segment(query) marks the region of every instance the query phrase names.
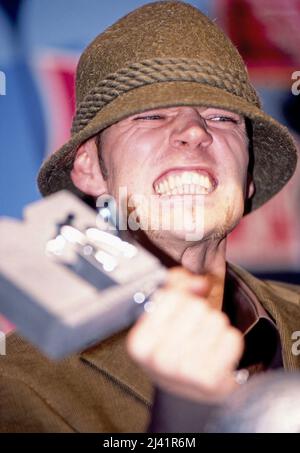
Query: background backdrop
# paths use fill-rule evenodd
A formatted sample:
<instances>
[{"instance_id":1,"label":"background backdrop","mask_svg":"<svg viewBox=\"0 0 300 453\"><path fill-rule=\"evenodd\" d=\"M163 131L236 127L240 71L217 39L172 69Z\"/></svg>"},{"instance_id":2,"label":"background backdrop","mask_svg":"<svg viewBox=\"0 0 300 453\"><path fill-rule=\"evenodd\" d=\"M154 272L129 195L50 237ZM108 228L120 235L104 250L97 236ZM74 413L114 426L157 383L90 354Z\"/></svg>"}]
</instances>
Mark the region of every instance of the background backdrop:
<instances>
[{"instance_id":1,"label":"background backdrop","mask_svg":"<svg viewBox=\"0 0 300 453\"><path fill-rule=\"evenodd\" d=\"M129 0L0 0L0 69L1 73L0 104L0 215L21 217L24 205L39 198L35 180L38 169L45 156L59 147L68 137L74 106L74 74L79 55L87 44L107 26L145 1ZM300 0L196 0L190 2L212 18L228 33L247 62L251 78L261 96L266 111L288 126L299 143L300 137L300 71L300 34ZM257 274L300 283L300 165L296 174L286 188L264 207L242 221L229 239L229 259L244 266ZM294 95L291 89L294 83Z\"/></svg>"}]
</instances>

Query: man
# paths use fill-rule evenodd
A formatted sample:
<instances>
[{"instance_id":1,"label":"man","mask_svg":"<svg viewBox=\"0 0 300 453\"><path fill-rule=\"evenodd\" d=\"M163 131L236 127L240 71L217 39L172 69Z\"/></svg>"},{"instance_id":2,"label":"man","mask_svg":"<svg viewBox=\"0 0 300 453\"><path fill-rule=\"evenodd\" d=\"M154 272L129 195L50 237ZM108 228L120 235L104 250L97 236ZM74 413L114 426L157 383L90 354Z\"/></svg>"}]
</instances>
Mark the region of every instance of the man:
<instances>
[{"instance_id":1,"label":"man","mask_svg":"<svg viewBox=\"0 0 300 453\"><path fill-rule=\"evenodd\" d=\"M39 187L44 196L65 188L96 201L99 196L108 193L118 200L120 188L126 188L128 207L136 213L141 229L133 234L170 266L177 264L179 268L171 271L166 285L154 295L154 313L140 320L128 338L129 351L147 372L133 363L126 352L126 331L93 348L59 363L51 363L16 335L9 338L4 366L1 370L1 431L142 431L147 428L152 400L152 386L148 374L162 389L202 401L220 401L236 387L235 367L247 370L250 374L271 368L298 369L300 364L298 356L292 354L292 332L299 330L299 289L285 285L260 282L242 269L226 264L226 237L244 215L259 207L280 190L292 175L296 165L296 150L288 131L261 110L258 97L250 83L243 62L237 51L215 24L193 7L181 2L166 1L148 4L126 16L97 37L84 52L78 65L76 85L77 107L70 141L46 161L39 174ZM159 207L168 208L170 228L163 228L164 211L149 212L135 195L142 195L144 201L154 197ZM165 391L156 393L156 407L165 402ZM177 227L182 215L188 222ZM183 205L183 199L193 200Z\"/></svg>"}]
</instances>

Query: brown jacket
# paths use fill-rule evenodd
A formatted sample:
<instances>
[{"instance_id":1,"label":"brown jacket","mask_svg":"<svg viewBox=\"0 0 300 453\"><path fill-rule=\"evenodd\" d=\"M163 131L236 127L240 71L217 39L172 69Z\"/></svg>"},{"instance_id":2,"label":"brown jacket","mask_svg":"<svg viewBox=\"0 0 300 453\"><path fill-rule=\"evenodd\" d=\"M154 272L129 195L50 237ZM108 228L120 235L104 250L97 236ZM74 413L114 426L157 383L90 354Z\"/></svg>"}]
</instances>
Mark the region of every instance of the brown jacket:
<instances>
[{"instance_id":1,"label":"brown jacket","mask_svg":"<svg viewBox=\"0 0 300 453\"><path fill-rule=\"evenodd\" d=\"M39 353L35 348L14 333L7 338L7 349L6 356L0 356L0 432L142 432L146 430L151 405L152 387L147 377L131 360L126 353L124 340L127 332L123 332L82 353L59 362L52 362ZM278 328L282 344L283 360L285 369L290 370L300 369L300 355L292 354L292 346L295 340L291 338L293 331L300 331L300 286L260 281L247 272L236 266L230 265L231 269L239 276L256 295L261 303L274 319Z\"/></svg>"}]
</instances>

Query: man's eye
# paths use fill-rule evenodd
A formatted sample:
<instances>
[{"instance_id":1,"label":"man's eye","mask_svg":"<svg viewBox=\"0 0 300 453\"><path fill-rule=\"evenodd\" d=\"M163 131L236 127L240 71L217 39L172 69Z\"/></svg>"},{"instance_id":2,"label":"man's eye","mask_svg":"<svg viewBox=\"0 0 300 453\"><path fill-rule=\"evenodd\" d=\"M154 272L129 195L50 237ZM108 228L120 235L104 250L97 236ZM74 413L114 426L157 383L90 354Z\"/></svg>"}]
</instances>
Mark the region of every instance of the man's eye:
<instances>
[{"instance_id":1,"label":"man's eye","mask_svg":"<svg viewBox=\"0 0 300 453\"><path fill-rule=\"evenodd\" d=\"M229 116L221 115L217 115L219 116L215 116L207 119L209 120L217 122L231 122L237 124L238 124L239 120L233 117Z\"/></svg>"},{"instance_id":2,"label":"man's eye","mask_svg":"<svg viewBox=\"0 0 300 453\"><path fill-rule=\"evenodd\" d=\"M145 115L147 116L143 116L135 117L134 120L158 120L162 119L162 116L158 115Z\"/></svg>"}]
</instances>

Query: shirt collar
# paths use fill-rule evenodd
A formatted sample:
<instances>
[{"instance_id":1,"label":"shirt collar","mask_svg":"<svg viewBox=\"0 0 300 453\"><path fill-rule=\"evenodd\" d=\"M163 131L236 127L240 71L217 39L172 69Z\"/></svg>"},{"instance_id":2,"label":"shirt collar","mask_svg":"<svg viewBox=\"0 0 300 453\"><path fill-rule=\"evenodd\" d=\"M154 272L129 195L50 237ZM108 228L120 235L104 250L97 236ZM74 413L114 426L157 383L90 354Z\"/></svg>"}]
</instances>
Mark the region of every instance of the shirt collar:
<instances>
[{"instance_id":1,"label":"shirt collar","mask_svg":"<svg viewBox=\"0 0 300 453\"><path fill-rule=\"evenodd\" d=\"M231 267L227 264L226 268L225 289L224 294L223 311L229 316L231 323L241 331L245 335L255 326L260 319L266 319L276 330L276 325L274 321L261 304L257 296L247 284L241 279L239 275L235 273Z\"/></svg>"},{"instance_id":2,"label":"shirt collar","mask_svg":"<svg viewBox=\"0 0 300 453\"><path fill-rule=\"evenodd\" d=\"M281 348L280 336L274 320L261 304L256 294L231 267L227 264L223 304L223 310L229 318L232 325L239 329L244 335L245 346L244 353L240 362L240 367L245 367L254 370L260 371L264 369L283 367Z\"/></svg>"}]
</instances>

